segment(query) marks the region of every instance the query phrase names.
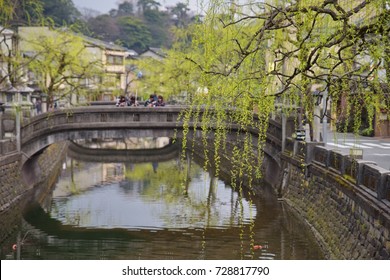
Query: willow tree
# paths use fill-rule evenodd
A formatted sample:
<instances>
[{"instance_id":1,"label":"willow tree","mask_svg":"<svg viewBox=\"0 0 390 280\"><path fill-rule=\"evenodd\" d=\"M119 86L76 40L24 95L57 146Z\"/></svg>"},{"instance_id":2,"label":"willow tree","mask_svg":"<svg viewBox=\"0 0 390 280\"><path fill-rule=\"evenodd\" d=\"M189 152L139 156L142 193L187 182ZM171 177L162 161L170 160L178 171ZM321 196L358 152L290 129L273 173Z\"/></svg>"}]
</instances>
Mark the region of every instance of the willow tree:
<instances>
[{"instance_id":1,"label":"willow tree","mask_svg":"<svg viewBox=\"0 0 390 280\"><path fill-rule=\"evenodd\" d=\"M183 54L188 51L191 43L189 36L194 30L194 26L191 26L186 29L178 29L174 30L177 39L172 49L164 50L165 57L159 60L151 58L141 59L135 62L138 68L142 70L143 76L139 83L139 92L144 94L145 97L154 92L163 94L164 98L167 100L169 99L177 101L178 97L186 96L189 98L183 102L189 102L199 86L198 82L200 75L196 65L190 61L183 59Z\"/></svg>"},{"instance_id":2,"label":"willow tree","mask_svg":"<svg viewBox=\"0 0 390 280\"><path fill-rule=\"evenodd\" d=\"M389 84L385 74L389 59L388 43L389 37L389 0L333 1L329 0L239 1L226 3L220 0L211 0L202 21L197 23L185 32L167 60L174 60L177 68L170 72L197 78L191 81L192 89L191 107L184 116L185 124L197 117L201 108L204 112L202 123L213 124L215 128L215 152L213 159L217 166L226 147L226 122L234 121L240 125L241 133L247 135L241 146L245 147L242 151L234 146L232 161L236 165L233 172L235 177L246 176L253 177L262 175L258 167L263 155L253 153L255 144L259 151L264 144L269 115L275 110L275 101L284 104L283 109L289 113L298 106L309 122L313 122L313 109L315 105L314 87L320 92L326 92L335 110L333 116L338 117L341 113L336 110L338 101L343 100L344 116L354 112L353 127L356 133L361 127L361 113L366 109L368 117L371 121L378 110L390 107L383 89ZM256 126L259 130L258 140L256 144L247 131L247 126ZM204 139L210 131L204 125L203 129ZM231 109L240 109L231 114L226 113ZM258 120L254 116L254 111L258 114ZM189 68L193 72L188 74Z\"/></svg>"},{"instance_id":3,"label":"willow tree","mask_svg":"<svg viewBox=\"0 0 390 280\"><path fill-rule=\"evenodd\" d=\"M98 87L100 77L103 73L101 58L98 53L90 50L85 39L66 30L52 30L46 27L28 27L20 29L21 44L21 51L28 51L33 57L28 66L34 75L42 91L47 95L49 108L58 100L68 99L71 104L79 101L74 99L76 99L88 96L89 98L91 92L90 85ZM88 81L88 88L86 82L86 81Z\"/></svg>"}]
</instances>

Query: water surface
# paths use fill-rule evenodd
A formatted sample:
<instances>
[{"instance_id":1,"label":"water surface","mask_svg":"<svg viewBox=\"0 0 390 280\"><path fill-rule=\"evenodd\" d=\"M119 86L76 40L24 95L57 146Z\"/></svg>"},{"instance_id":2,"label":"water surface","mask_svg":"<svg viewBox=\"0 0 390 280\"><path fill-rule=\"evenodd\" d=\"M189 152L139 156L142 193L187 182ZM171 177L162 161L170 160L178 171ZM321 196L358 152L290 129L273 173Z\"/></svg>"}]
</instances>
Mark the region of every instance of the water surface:
<instances>
[{"instance_id":1,"label":"water surface","mask_svg":"<svg viewBox=\"0 0 390 280\"><path fill-rule=\"evenodd\" d=\"M50 197L44 205L38 205L26 213L20 227L19 238L21 242L20 258L27 259L218 259L322 259L323 255L309 230L286 206L266 191L264 197L252 197L242 190L234 190L224 182L212 176L195 163L191 163L190 182L185 184L183 178L187 172L177 158L162 162L131 163L91 162L78 161L68 157L64 163L62 173ZM16 252L11 250L11 242L3 243L2 258L16 258Z\"/></svg>"}]
</instances>

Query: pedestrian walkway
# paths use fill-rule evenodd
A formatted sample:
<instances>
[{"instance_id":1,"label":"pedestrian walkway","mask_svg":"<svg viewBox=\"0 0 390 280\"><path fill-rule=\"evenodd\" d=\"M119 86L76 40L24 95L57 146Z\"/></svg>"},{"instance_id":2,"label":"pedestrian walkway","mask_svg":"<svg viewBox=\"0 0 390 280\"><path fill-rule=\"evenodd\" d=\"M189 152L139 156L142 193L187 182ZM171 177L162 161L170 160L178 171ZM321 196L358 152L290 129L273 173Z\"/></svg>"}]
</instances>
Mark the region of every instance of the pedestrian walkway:
<instances>
[{"instance_id":1,"label":"pedestrian walkway","mask_svg":"<svg viewBox=\"0 0 390 280\"><path fill-rule=\"evenodd\" d=\"M374 143L370 143L364 142L360 143L344 142L343 144L337 143L327 143L328 145L337 147L338 148L357 148L370 149L377 148L386 149L390 149L390 144L384 143L378 144Z\"/></svg>"},{"instance_id":2,"label":"pedestrian walkway","mask_svg":"<svg viewBox=\"0 0 390 280\"><path fill-rule=\"evenodd\" d=\"M368 137L356 135L352 133L338 133L330 131L328 127L328 133L327 138L326 147L348 153L353 149L361 149L363 153L363 160L371 161L375 162L379 166L384 168L390 170L390 137L386 138L380 137Z\"/></svg>"}]
</instances>

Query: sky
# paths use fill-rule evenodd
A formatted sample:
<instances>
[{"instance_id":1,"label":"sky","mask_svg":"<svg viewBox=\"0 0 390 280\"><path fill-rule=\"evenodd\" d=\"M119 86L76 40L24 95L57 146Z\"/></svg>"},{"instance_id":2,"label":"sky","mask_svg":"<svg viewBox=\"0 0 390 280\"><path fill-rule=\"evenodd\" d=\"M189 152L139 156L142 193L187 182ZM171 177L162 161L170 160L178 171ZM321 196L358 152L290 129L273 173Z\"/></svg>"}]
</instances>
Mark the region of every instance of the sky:
<instances>
[{"instance_id":1,"label":"sky","mask_svg":"<svg viewBox=\"0 0 390 280\"><path fill-rule=\"evenodd\" d=\"M117 9L118 5L118 3L123 2L119 0L72 0L76 8L87 8L92 9L98 11L102 13L107 13L112 9ZM189 2L189 8L194 11L196 11L197 3L198 1L200 2L201 0L155 0L158 2L163 6L173 6L180 2L184 3Z\"/></svg>"}]
</instances>

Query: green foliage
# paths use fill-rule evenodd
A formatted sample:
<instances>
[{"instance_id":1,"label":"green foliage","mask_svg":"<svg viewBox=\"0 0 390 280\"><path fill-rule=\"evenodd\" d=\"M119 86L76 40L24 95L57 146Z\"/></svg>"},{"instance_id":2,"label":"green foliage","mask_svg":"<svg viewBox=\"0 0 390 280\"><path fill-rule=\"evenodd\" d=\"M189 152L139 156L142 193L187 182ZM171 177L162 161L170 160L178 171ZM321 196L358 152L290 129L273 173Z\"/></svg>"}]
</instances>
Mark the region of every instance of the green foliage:
<instances>
[{"instance_id":1,"label":"green foliage","mask_svg":"<svg viewBox=\"0 0 390 280\"><path fill-rule=\"evenodd\" d=\"M140 164L134 165L133 169L126 171L125 178L132 180L148 182L148 188L144 190L144 195L153 199L157 196L163 195L164 198L170 202L175 202L171 200L180 198L186 191L186 186L182 186L185 179L186 175L182 166L178 165L176 161L169 161L167 162L162 162L158 163L158 167L156 171L151 163ZM194 176L201 171L197 165L193 165L191 169L191 176ZM163 193L159 190L164 186L169 186ZM159 171L164 169L164 172Z\"/></svg>"},{"instance_id":2,"label":"green foliage","mask_svg":"<svg viewBox=\"0 0 390 280\"><path fill-rule=\"evenodd\" d=\"M145 50L152 40L152 37L146 26L143 21L135 17L125 16L126 17L121 17L117 19L117 23L119 27L120 33L118 39L121 40L126 47L133 49L137 51Z\"/></svg>"},{"instance_id":3,"label":"green foliage","mask_svg":"<svg viewBox=\"0 0 390 280\"><path fill-rule=\"evenodd\" d=\"M382 43L389 40L389 15L383 0L361 1L282 1L249 2L243 6L218 0L211 0L202 22L195 23L185 30L176 31L177 39L163 66L164 87L172 89L178 93L185 88L191 108L183 114L182 120L187 123L197 118L205 125L202 129L205 143L209 130L206 125L213 125L215 129L215 147L218 151L210 160L218 166L220 158L225 152L226 134L229 130L226 124L232 120L240 125L242 131L246 136L241 145L243 149L233 150L234 177L238 178L262 176L259 168L263 154L254 155L253 143L260 147L264 145L269 115L275 110L275 102L282 104L286 114L296 112L295 108L300 107L308 122L312 124L315 101L312 88L317 88L321 92L327 92L332 102L333 115L344 120L345 127L351 127L356 134L364 124L372 127L372 121L381 104L388 106L383 88L389 83L383 70L388 70L389 52L388 44ZM258 127L258 139L254 141L246 130L249 125ZM229 108L238 109L232 114L226 113ZM184 133L189 135L189 126L185 126ZM181 89L176 85L176 81L180 81ZM189 144L184 140L185 147Z\"/></svg>"},{"instance_id":4,"label":"green foliage","mask_svg":"<svg viewBox=\"0 0 390 280\"><path fill-rule=\"evenodd\" d=\"M158 10L158 8L162 5L158 2L153 0L138 0L137 3L137 5L142 13L145 13L147 11L154 10Z\"/></svg>"},{"instance_id":5,"label":"green foliage","mask_svg":"<svg viewBox=\"0 0 390 280\"><path fill-rule=\"evenodd\" d=\"M10 85L15 86L22 84L22 79L25 74L23 70L26 68L26 61L23 60L19 52L17 52L17 46L15 43L17 32L16 26L28 24L41 24L45 22L42 13L43 9L40 1L36 0L0 0L0 31L1 35L0 44L0 58L1 62L0 77L0 88L6 88Z\"/></svg>"},{"instance_id":6,"label":"green foliage","mask_svg":"<svg viewBox=\"0 0 390 280\"><path fill-rule=\"evenodd\" d=\"M159 2L148 0L142 0L137 2L138 12L134 11L132 5L126 2L119 4L118 9L111 10L109 14L102 15L95 17L89 18L87 24L92 34L88 32L84 32L84 34L107 41L120 42L125 46L139 52L143 52L149 47L163 47L167 48L171 47L173 35L171 31L172 27L176 25L185 26L192 21L188 13L188 5L179 2L175 7L166 11L159 10L160 4Z\"/></svg>"},{"instance_id":7,"label":"green foliage","mask_svg":"<svg viewBox=\"0 0 390 280\"><path fill-rule=\"evenodd\" d=\"M151 34L152 41L150 42L149 46L169 47L171 44L170 27L172 24L170 20L170 15L166 13L163 13L157 10L148 10L143 13L143 18L148 30Z\"/></svg>"},{"instance_id":8,"label":"green foliage","mask_svg":"<svg viewBox=\"0 0 390 280\"><path fill-rule=\"evenodd\" d=\"M76 23L81 14L79 12L75 7L72 0L0 0L0 25L6 25L7 21L12 26L24 26L34 24L34 25L43 23L44 16L47 22L51 22L57 26L70 25Z\"/></svg>"},{"instance_id":9,"label":"green foliage","mask_svg":"<svg viewBox=\"0 0 390 280\"><path fill-rule=\"evenodd\" d=\"M183 27L187 25L188 25L189 21L188 13L190 10L187 5L187 4L180 2L179 1L171 10L171 14L175 17L176 21L175 25L179 27Z\"/></svg>"},{"instance_id":10,"label":"green foliage","mask_svg":"<svg viewBox=\"0 0 390 280\"><path fill-rule=\"evenodd\" d=\"M38 23L42 21L42 15L43 9L41 1L37 0L0 0L0 26L7 28L12 28L20 25L24 25L34 23Z\"/></svg>"},{"instance_id":11,"label":"green foliage","mask_svg":"<svg viewBox=\"0 0 390 280\"><path fill-rule=\"evenodd\" d=\"M108 15L99 15L99 16L89 19L88 23L90 34L91 36L105 41L110 42L117 40L120 36L120 28L117 23L117 20L112 17ZM120 39L123 40L123 38Z\"/></svg>"},{"instance_id":12,"label":"green foliage","mask_svg":"<svg viewBox=\"0 0 390 280\"><path fill-rule=\"evenodd\" d=\"M134 8L132 3L128 2L123 2L118 5L117 15L120 16L132 15L134 11Z\"/></svg>"},{"instance_id":13,"label":"green foliage","mask_svg":"<svg viewBox=\"0 0 390 280\"><path fill-rule=\"evenodd\" d=\"M153 39L151 34L149 28L142 19L134 16L128 15L113 17L109 15L102 15L89 19L88 23L90 34L88 35L109 42L118 42L128 48L133 49L138 52L144 51L151 44Z\"/></svg>"},{"instance_id":14,"label":"green foliage","mask_svg":"<svg viewBox=\"0 0 390 280\"><path fill-rule=\"evenodd\" d=\"M370 137L374 136L374 132L373 128L366 128L362 130L361 129L360 135L364 136L368 136Z\"/></svg>"},{"instance_id":15,"label":"green foliage","mask_svg":"<svg viewBox=\"0 0 390 280\"><path fill-rule=\"evenodd\" d=\"M27 28L25 33L21 28L20 33L22 40L21 50L25 49L33 52L34 56L28 63L30 69L38 79L39 85L43 92L47 94L49 106L58 99L68 98L71 103L71 96L74 95L78 97L89 94L88 90L80 82L86 79L96 79L97 76L103 74L100 60L97 58L88 50L82 37L74 35L67 31L51 30L48 28Z\"/></svg>"},{"instance_id":16,"label":"green foliage","mask_svg":"<svg viewBox=\"0 0 390 280\"><path fill-rule=\"evenodd\" d=\"M74 24L80 16L80 12L76 9L72 0L40 0L43 4L43 14L47 17L52 19L56 26L61 26Z\"/></svg>"},{"instance_id":17,"label":"green foliage","mask_svg":"<svg viewBox=\"0 0 390 280\"><path fill-rule=\"evenodd\" d=\"M138 96L142 97L144 100L148 99L150 95L155 93L163 95L165 99L169 98L165 91L165 88L162 86L164 82L162 78L163 73L165 68L163 62L150 58L146 58L135 62L138 69L142 69L143 76L141 80L137 81L137 88Z\"/></svg>"}]
</instances>

